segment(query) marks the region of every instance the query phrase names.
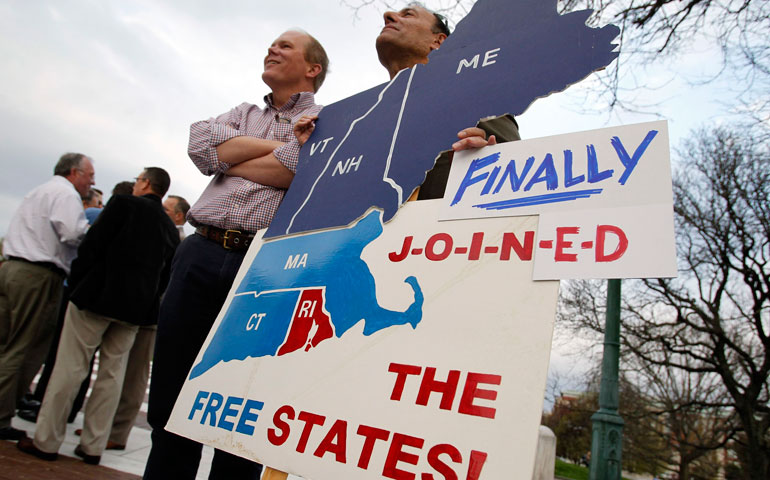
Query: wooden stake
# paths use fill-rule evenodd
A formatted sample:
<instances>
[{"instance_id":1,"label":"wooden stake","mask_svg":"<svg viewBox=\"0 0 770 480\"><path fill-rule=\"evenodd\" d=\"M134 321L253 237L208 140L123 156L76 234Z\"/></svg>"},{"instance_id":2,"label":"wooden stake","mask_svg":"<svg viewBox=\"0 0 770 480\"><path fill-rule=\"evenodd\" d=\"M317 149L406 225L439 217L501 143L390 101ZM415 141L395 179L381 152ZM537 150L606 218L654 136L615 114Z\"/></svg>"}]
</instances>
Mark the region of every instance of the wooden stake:
<instances>
[{"instance_id":1,"label":"wooden stake","mask_svg":"<svg viewBox=\"0 0 770 480\"><path fill-rule=\"evenodd\" d=\"M288 476L287 473L276 470L269 467L265 467L265 471L260 480L286 480Z\"/></svg>"}]
</instances>

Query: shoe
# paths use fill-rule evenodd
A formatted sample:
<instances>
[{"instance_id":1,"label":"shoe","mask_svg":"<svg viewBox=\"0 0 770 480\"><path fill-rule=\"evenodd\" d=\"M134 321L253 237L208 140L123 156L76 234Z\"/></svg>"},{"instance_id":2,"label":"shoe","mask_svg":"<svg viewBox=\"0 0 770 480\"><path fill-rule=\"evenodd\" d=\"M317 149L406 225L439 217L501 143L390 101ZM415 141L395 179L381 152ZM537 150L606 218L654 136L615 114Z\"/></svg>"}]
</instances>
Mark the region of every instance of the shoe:
<instances>
[{"instance_id":1,"label":"shoe","mask_svg":"<svg viewBox=\"0 0 770 480\"><path fill-rule=\"evenodd\" d=\"M108 441L105 449L108 450L125 450L126 446L126 445L122 444L118 444L112 441Z\"/></svg>"},{"instance_id":2,"label":"shoe","mask_svg":"<svg viewBox=\"0 0 770 480\"><path fill-rule=\"evenodd\" d=\"M55 461L58 457L58 453L51 453L45 452L37 448L33 442L33 440L25 436L24 438L20 439L17 444L17 448L21 451L28 454L35 456L40 459L47 461Z\"/></svg>"},{"instance_id":3,"label":"shoe","mask_svg":"<svg viewBox=\"0 0 770 480\"><path fill-rule=\"evenodd\" d=\"M0 440L14 440L12 441L21 440L22 438L26 438L26 432L22 430L16 429L9 426L7 427L0 428Z\"/></svg>"},{"instance_id":4,"label":"shoe","mask_svg":"<svg viewBox=\"0 0 770 480\"><path fill-rule=\"evenodd\" d=\"M94 465L98 465L100 462L101 456L89 455L85 453L82 449L80 445L78 445L74 452L78 457L81 457L86 464Z\"/></svg>"},{"instance_id":5,"label":"shoe","mask_svg":"<svg viewBox=\"0 0 770 480\"><path fill-rule=\"evenodd\" d=\"M36 423L38 415L38 411L33 409L19 409L17 412L17 416L29 422Z\"/></svg>"},{"instance_id":6,"label":"shoe","mask_svg":"<svg viewBox=\"0 0 770 480\"><path fill-rule=\"evenodd\" d=\"M25 395L18 401L17 408L20 410L39 410L41 403L40 401L36 400L30 395Z\"/></svg>"}]
</instances>

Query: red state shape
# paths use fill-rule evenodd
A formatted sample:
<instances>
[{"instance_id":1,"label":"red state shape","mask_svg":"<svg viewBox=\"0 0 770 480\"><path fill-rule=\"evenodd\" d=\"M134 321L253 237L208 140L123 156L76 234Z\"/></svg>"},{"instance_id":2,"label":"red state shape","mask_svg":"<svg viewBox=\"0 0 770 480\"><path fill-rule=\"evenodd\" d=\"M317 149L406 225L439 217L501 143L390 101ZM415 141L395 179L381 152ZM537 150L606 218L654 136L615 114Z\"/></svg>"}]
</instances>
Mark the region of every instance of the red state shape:
<instances>
[{"instance_id":1,"label":"red state shape","mask_svg":"<svg viewBox=\"0 0 770 480\"><path fill-rule=\"evenodd\" d=\"M301 349L307 351L311 348L316 346L321 342L334 336L334 330L329 315L325 313L323 293L323 289L305 289L301 294L291 322L286 340L279 348L277 354L279 356Z\"/></svg>"}]
</instances>

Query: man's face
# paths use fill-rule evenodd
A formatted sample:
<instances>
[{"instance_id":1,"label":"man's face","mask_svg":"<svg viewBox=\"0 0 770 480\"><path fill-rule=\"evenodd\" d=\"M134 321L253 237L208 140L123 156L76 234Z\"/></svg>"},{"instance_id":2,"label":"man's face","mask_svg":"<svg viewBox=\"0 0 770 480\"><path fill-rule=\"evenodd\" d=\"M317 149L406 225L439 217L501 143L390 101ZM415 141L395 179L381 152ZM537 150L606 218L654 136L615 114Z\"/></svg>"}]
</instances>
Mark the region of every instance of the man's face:
<instances>
[{"instance_id":1,"label":"man's face","mask_svg":"<svg viewBox=\"0 0 770 480\"><path fill-rule=\"evenodd\" d=\"M132 194L135 196L140 196L145 194L149 185L149 181L146 177L146 171L141 171L143 172L136 177L134 182Z\"/></svg>"},{"instance_id":2,"label":"man's face","mask_svg":"<svg viewBox=\"0 0 770 480\"><path fill-rule=\"evenodd\" d=\"M438 48L441 42L438 38L441 34L437 34L432 31L436 21L433 14L425 9L418 6L409 6L397 12L388 11L384 15L385 25L376 40L376 46L379 53L383 49L391 49L402 53L404 57L418 56L425 57L434 49Z\"/></svg>"},{"instance_id":3,"label":"man's face","mask_svg":"<svg viewBox=\"0 0 770 480\"><path fill-rule=\"evenodd\" d=\"M93 197L91 199L85 206L87 208L102 208L103 206L102 195L98 194L99 193L94 193Z\"/></svg>"},{"instance_id":4,"label":"man's face","mask_svg":"<svg viewBox=\"0 0 770 480\"><path fill-rule=\"evenodd\" d=\"M95 183L95 171L92 162L86 156L82 161L79 167L74 168L71 172L69 178L71 182L79 194L83 197L87 196L90 189Z\"/></svg>"},{"instance_id":5,"label":"man's face","mask_svg":"<svg viewBox=\"0 0 770 480\"><path fill-rule=\"evenodd\" d=\"M185 223L185 219L181 212L178 212L176 209L178 203L178 199L169 197L163 202L163 206L165 211L175 225L181 225Z\"/></svg>"},{"instance_id":6,"label":"man's face","mask_svg":"<svg viewBox=\"0 0 770 480\"><path fill-rule=\"evenodd\" d=\"M310 67L305 58L305 49L308 39L307 35L300 32L287 31L277 38L269 48L264 61L264 71L261 77L265 83L272 88L279 85L292 84L303 80Z\"/></svg>"}]
</instances>

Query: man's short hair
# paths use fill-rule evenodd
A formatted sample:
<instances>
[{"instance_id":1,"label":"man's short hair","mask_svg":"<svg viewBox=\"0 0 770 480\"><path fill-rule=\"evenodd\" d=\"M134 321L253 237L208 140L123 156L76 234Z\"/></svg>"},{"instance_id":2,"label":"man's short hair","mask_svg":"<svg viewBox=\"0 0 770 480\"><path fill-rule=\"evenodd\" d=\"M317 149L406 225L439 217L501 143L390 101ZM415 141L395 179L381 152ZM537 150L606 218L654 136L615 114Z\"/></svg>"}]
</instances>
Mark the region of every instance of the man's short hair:
<instances>
[{"instance_id":1,"label":"man's short hair","mask_svg":"<svg viewBox=\"0 0 770 480\"><path fill-rule=\"evenodd\" d=\"M132 195L133 191L134 182L128 181L124 181L117 183L114 187L112 191L112 195Z\"/></svg>"},{"instance_id":2,"label":"man's short hair","mask_svg":"<svg viewBox=\"0 0 770 480\"><path fill-rule=\"evenodd\" d=\"M175 212L182 213L185 217L190 208L190 204L186 200L186 199L180 196L174 195L169 195L168 198L172 198L178 200L174 208Z\"/></svg>"},{"instance_id":3,"label":"man's short hair","mask_svg":"<svg viewBox=\"0 0 770 480\"><path fill-rule=\"evenodd\" d=\"M325 50L318 40L308 33L303 31L300 32L308 36L308 41L305 47L305 52L304 57L306 62L313 64L320 64L321 68L321 72L314 78L314 83L313 87L315 93L319 90L325 79L329 66L329 60Z\"/></svg>"},{"instance_id":4,"label":"man's short hair","mask_svg":"<svg viewBox=\"0 0 770 480\"><path fill-rule=\"evenodd\" d=\"M449 28L447 18L443 15L436 12L430 12L434 15L435 23L432 29L433 33L444 33L447 37L450 36L451 32Z\"/></svg>"},{"instance_id":5,"label":"man's short hair","mask_svg":"<svg viewBox=\"0 0 770 480\"><path fill-rule=\"evenodd\" d=\"M448 24L447 18L443 15L436 12L428 8L420 2L414 2L408 3L408 6L413 7L418 7L423 9L431 13L434 17L434 24L432 27L432 33L443 33L448 37L451 33Z\"/></svg>"},{"instance_id":6,"label":"man's short hair","mask_svg":"<svg viewBox=\"0 0 770 480\"><path fill-rule=\"evenodd\" d=\"M79 153L73 153L69 152L61 156L54 169L54 175L66 177L70 174L72 169L81 167L83 160L87 157L83 154Z\"/></svg>"},{"instance_id":7,"label":"man's short hair","mask_svg":"<svg viewBox=\"0 0 770 480\"><path fill-rule=\"evenodd\" d=\"M163 169L159 167L146 167L143 172L145 177L149 182L151 190L158 196L163 197L167 192L171 182L169 174Z\"/></svg>"},{"instance_id":8,"label":"man's short hair","mask_svg":"<svg viewBox=\"0 0 770 480\"><path fill-rule=\"evenodd\" d=\"M101 196L102 195L103 195L101 191L97 189L91 187L85 197L82 197L82 200L88 203L92 201L97 194Z\"/></svg>"}]
</instances>

